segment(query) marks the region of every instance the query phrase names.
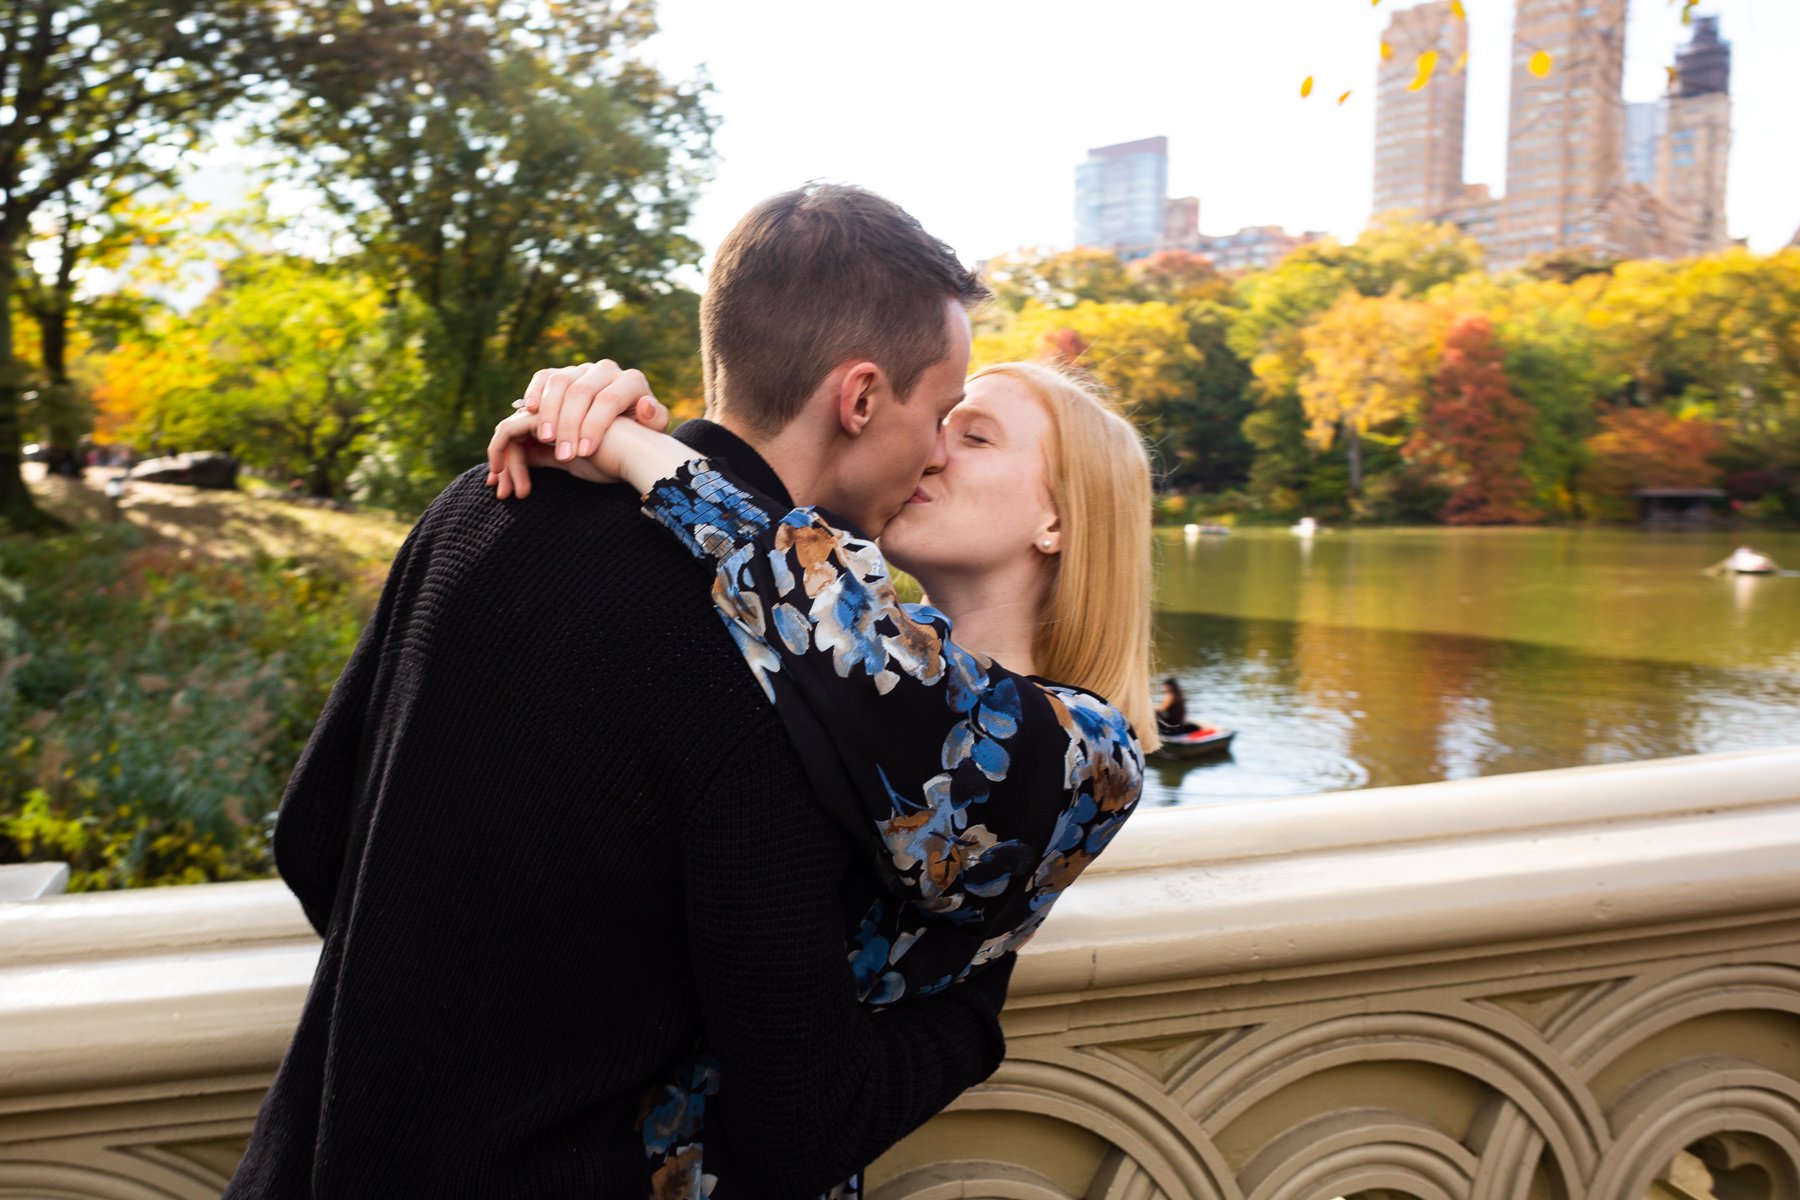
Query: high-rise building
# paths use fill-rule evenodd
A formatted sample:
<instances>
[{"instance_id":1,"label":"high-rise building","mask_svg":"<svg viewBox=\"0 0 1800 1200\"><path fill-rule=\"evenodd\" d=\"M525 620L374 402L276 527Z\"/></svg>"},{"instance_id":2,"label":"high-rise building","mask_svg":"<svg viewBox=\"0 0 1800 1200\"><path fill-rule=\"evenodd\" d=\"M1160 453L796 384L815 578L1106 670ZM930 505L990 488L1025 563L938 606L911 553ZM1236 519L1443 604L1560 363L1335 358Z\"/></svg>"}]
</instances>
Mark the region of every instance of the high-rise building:
<instances>
[{"instance_id":1,"label":"high-rise building","mask_svg":"<svg viewBox=\"0 0 1800 1200\"><path fill-rule=\"evenodd\" d=\"M1720 40L1717 16L1697 17L1691 41L1678 51L1675 88L1667 101L1667 130L1660 146L1656 176L1657 193L1690 227L1690 241L1680 252L1702 254L1725 248L1730 243L1725 220L1725 203L1731 134L1731 104L1729 90L1731 53L1729 43Z\"/></svg>"},{"instance_id":2,"label":"high-rise building","mask_svg":"<svg viewBox=\"0 0 1800 1200\"><path fill-rule=\"evenodd\" d=\"M1627 0L1517 0L1513 35L1506 194L1501 210L1497 243L1489 249L1489 266L1502 269L1522 263L1535 254L1564 251L1616 254L1634 249L1615 245L1608 213L1624 183L1625 108L1621 97ZM1550 69L1540 76L1531 66L1539 53L1550 56Z\"/></svg>"},{"instance_id":3,"label":"high-rise building","mask_svg":"<svg viewBox=\"0 0 1800 1200\"><path fill-rule=\"evenodd\" d=\"M1178 245L1199 235L1199 197L1180 197L1170 199L1165 208L1165 219L1162 239L1166 245Z\"/></svg>"},{"instance_id":4,"label":"high-rise building","mask_svg":"<svg viewBox=\"0 0 1800 1200\"><path fill-rule=\"evenodd\" d=\"M1087 159L1076 168L1076 245L1146 254L1163 238L1167 201L1168 139L1160 136L1088 150Z\"/></svg>"},{"instance_id":5,"label":"high-rise building","mask_svg":"<svg viewBox=\"0 0 1800 1200\"><path fill-rule=\"evenodd\" d=\"M1467 49L1467 23L1454 15L1449 0L1438 0L1394 13L1383 36L1387 49L1378 74L1373 212L1377 215L1406 209L1425 219L1437 219L1461 198L1465 127L1466 76L1460 66ZM1418 59L1427 52L1437 53L1437 68L1428 86L1413 89Z\"/></svg>"},{"instance_id":6,"label":"high-rise building","mask_svg":"<svg viewBox=\"0 0 1800 1200\"><path fill-rule=\"evenodd\" d=\"M1484 184L1464 184L1457 199L1437 216L1437 220L1454 225L1463 233L1472 238L1485 249L1496 240L1501 202L1493 198L1489 187Z\"/></svg>"},{"instance_id":7,"label":"high-rise building","mask_svg":"<svg viewBox=\"0 0 1800 1200\"><path fill-rule=\"evenodd\" d=\"M1626 128L1625 173L1626 181L1653 188L1657 186L1658 161L1662 140L1667 128L1668 109L1665 100L1629 103L1626 107Z\"/></svg>"},{"instance_id":8,"label":"high-rise building","mask_svg":"<svg viewBox=\"0 0 1800 1200\"><path fill-rule=\"evenodd\" d=\"M1396 14L1388 26L1378 101L1374 213L1410 208L1425 219L1451 222L1481 243L1490 269L1503 270L1545 253L1589 254L1602 257L1668 257L1711 252L1729 244L1724 215L1730 139L1730 46L1719 37L1717 17L1699 17L1691 41L1680 49L1672 93L1660 102L1626 105L1621 96L1627 0L1516 0L1506 192L1495 201L1484 185L1460 182L1464 89L1460 73L1445 74L1445 59L1460 54L1467 33L1445 4L1427 3ZM1436 50L1439 67L1429 86L1412 91L1419 54ZM1442 104L1425 102L1435 92Z\"/></svg>"}]
</instances>

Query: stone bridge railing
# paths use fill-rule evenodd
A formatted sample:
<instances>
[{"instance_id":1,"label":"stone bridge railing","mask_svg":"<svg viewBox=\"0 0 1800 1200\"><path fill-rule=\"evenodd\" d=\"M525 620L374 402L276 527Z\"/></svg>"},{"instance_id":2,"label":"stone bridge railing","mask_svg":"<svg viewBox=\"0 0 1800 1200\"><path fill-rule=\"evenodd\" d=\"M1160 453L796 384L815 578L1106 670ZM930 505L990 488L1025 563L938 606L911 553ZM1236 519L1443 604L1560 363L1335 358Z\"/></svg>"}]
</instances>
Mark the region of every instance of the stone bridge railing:
<instances>
[{"instance_id":1,"label":"stone bridge railing","mask_svg":"<svg viewBox=\"0 0 1800 1200\"><path fill-rule=\"evenodd\" d=\"M1500 1200L1800 1200L1800 748L1141 814L1025 952L1007 1011L1010 1057L999 1073L884 1157L871 1172L871 1200L1155 1200L1312 1200L1343 1196ZM280 884L234 884L0 904L0 1197L214 1197L231 1170L309 981L317 945Z\"/></svg>"}]
</instances>

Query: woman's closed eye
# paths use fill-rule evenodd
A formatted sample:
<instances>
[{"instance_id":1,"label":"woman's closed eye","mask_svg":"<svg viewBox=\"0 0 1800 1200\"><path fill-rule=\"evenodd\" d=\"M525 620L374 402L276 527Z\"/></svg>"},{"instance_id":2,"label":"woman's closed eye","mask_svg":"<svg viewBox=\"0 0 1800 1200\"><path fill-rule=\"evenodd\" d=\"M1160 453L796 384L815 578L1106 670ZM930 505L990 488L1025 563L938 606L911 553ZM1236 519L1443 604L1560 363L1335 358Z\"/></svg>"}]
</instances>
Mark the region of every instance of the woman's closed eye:
<instances>
[{"instance_id":1,"label":"woman's closed eye","mask_svg":"<svg viewBox=\"0 0 1800 1200\"><path fill-rule=\"evenodd\" d=\"M971 443L981 445L987 445L991 444L991 440L982 435L972 432L965 432L964 436L964 440Z\"/></svg>"}]
</instances>

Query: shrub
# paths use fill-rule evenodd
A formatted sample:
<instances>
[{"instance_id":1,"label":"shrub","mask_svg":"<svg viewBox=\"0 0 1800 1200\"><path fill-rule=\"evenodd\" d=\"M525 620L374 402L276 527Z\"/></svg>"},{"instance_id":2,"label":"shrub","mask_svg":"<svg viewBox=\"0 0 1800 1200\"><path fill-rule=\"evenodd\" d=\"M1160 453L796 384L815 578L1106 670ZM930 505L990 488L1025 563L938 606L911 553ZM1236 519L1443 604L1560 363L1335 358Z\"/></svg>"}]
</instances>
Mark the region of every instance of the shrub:
<instances>
[{"instance_id":1,"label":"shrub","mask_svg":"<svg viewBox=\"0 0 1800 1200\"><path fill-rule=\"evenodd\" d=\"M13 732L0 747L0 860L52 859L70 862L75 889L246 878L269 873L266 828L287 776L373 604L378 572L258 555L242 561L214 559L174 545L146 544L134 527L87 527L65 537L0 545L0 575L11 582L0 598L0 712Z\"/></svg>"}]
</instances>

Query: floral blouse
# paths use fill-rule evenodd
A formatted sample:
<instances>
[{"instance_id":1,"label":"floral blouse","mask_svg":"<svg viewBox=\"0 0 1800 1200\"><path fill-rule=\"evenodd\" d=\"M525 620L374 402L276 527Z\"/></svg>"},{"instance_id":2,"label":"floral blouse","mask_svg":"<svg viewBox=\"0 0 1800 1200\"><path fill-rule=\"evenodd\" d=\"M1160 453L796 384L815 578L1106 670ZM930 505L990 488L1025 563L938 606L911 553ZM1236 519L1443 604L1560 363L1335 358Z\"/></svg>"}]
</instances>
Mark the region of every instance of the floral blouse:
<instances>
[{"instance_id":1,"label":"floral blouse","mask_svg":"<svg viewBox=\"0 0 1800 1200\"><path fill-rule=\"evenodd\" d=\"M861 1000L875 1007L939 991L1030 939L1063 889L1105 848L1138 803L1144 762L1135 734L1118 710L1088 691L1014 673L954 643L950 620L930 606L900 603L880 550L808 507L787 511L700 458L648 493L643 510L698 556L716 561L713 603L797 747L820 800L870 856L879 884L860 920L850 923L850 964ZM716 1180L703 1170L704 1099L718 1089L717 1063L697 1053L646 1098L642 1126L655 1200L693 1200L712 1195ZM836 1200L850 1200L860 1193L855 1178L829 1193Z\"/></svg>"}]
</instances>

